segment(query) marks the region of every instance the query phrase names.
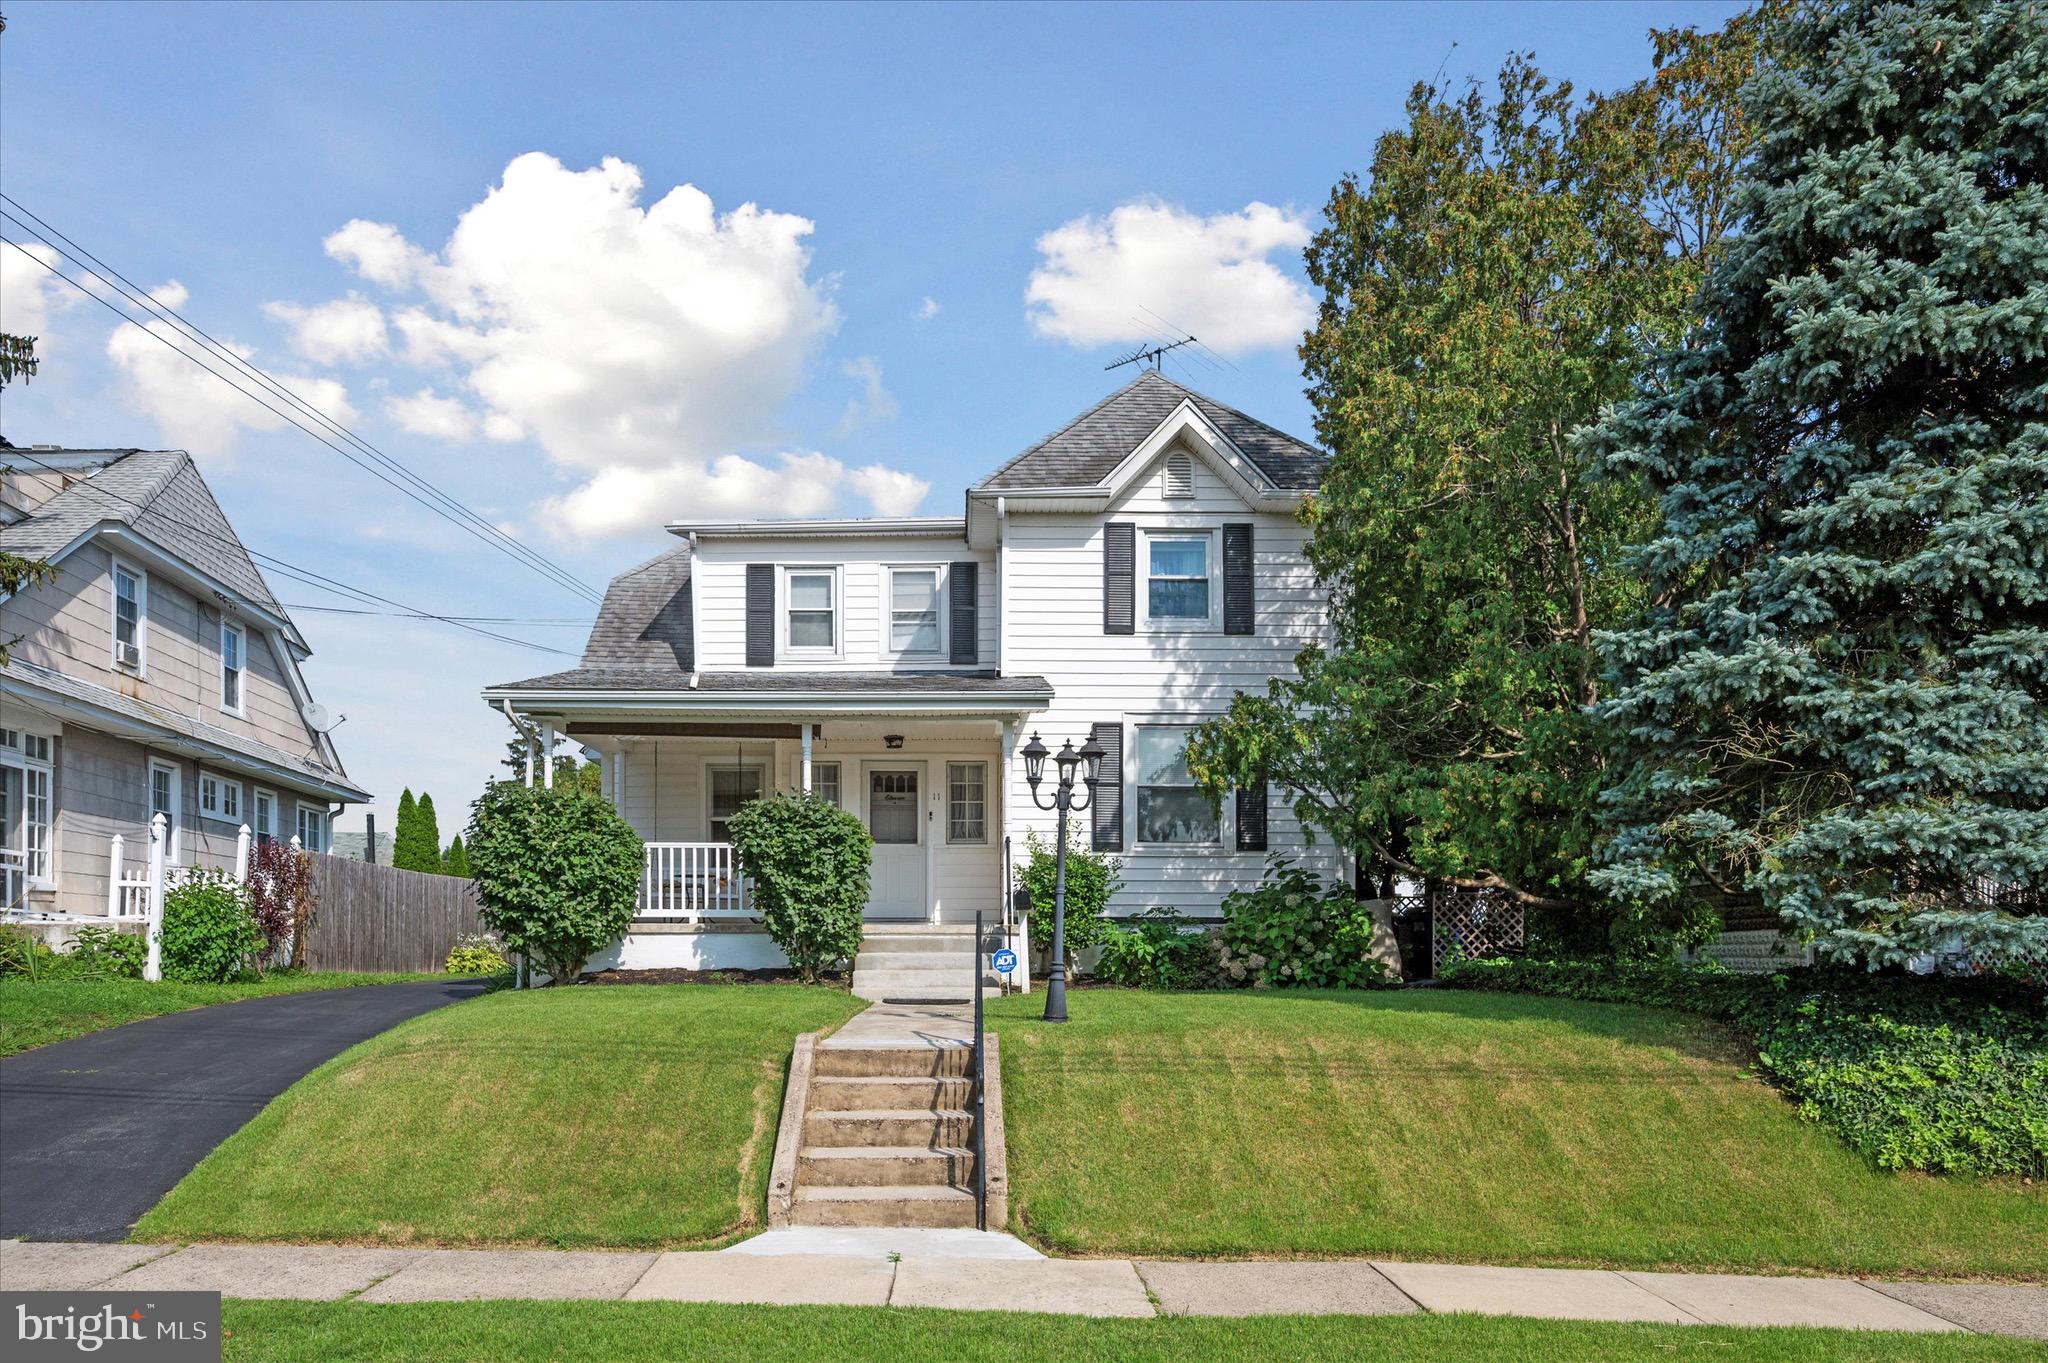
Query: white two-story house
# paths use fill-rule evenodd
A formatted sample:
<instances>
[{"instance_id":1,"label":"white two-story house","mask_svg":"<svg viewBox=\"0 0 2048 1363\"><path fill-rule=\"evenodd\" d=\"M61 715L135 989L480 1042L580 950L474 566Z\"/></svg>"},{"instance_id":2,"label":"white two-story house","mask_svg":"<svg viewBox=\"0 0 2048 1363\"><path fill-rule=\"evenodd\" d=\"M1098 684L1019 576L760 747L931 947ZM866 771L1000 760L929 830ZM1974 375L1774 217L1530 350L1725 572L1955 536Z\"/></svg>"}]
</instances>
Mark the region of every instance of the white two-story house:
<instances>
[{"instance_id":1,"label":"white two-story house","mask_svg":"<svg viewBox=\"0 0 2048 1363\"><path fill-rule=\"evenodd\" d=\"M0 601L0 641L12 641L11 662L0 668L0 912L62 925L111 917L138 925L144 902L134 881L147 870L153 816L166 820L165 866L233 868L245 839L298 837L311 850L326 851L332 817L345 804L371 798L347 777L300 670L310 648L234 531L188 453L173 451L0 447L0 549L51 565L51 577Z\"/></svg>"},{"instance_id":2,"label":"white two-story house","mask_svg":"<svg viewBox=\"0 0 2048 1363\"><path fill-rule=\"evenodd\" d=\"M1049 838L1055 818L1035 805L1016 750L1036 732L1050 748L1095 738L1107 752L1095 805L1072 826L1081 843L1122 859L1113 916L1159 906L1213 919L1226 893L1259 882L1270 850L1296 849L1341 883L1349 867L1326 843L1307 849L1285 801L1265 789L1241 789L1217 808L1193 787L1181 757L1188 727L1223 711L1236 691L1260 689L1327 627L1295 513L1326 463L1315 448L1150 370L967 489L961 516L670 525L682 544L614 579L577 669L487 688L483 697L526 731L600 753L606 792L648 844L639 917L619 949L593 966L752 966L780 961L753 925L724 831L729 814L762 791L811 789L861 817L875 838L869 919L951 925L1001 914L1006 854L1021 863L1029 831Z\"/></svg>"}]
</instances>

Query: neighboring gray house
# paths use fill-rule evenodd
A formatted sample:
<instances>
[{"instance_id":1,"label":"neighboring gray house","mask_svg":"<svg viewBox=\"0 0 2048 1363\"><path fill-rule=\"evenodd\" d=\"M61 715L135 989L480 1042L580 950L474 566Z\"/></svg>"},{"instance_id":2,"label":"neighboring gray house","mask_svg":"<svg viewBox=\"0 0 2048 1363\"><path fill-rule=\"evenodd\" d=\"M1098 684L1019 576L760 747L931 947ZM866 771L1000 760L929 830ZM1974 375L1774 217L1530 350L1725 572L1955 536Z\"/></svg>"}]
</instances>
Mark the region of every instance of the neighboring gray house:
<instances>
[{"instance_id":1,"label":"neighboring gray house","mask_svg":"<svg viewBox=\"0 0 2048 1363\"><path fill-rule=\"evenodd\" d=\"M256 837L299 838L308 848L325 851L338 807L371 798L348 779L328 735L308 722L311 698L299 666L311 651L246 551L186 452L0 447L0 549L52 564L56 579L0 600L0 639L14 639L11 664L0 670L0 908L82 916L110 914L110 839L120 834L127 873L146 863L150 817L160 811L169 819L168 864L231 867L242 824Z\"/></svg>"}]
</instances>

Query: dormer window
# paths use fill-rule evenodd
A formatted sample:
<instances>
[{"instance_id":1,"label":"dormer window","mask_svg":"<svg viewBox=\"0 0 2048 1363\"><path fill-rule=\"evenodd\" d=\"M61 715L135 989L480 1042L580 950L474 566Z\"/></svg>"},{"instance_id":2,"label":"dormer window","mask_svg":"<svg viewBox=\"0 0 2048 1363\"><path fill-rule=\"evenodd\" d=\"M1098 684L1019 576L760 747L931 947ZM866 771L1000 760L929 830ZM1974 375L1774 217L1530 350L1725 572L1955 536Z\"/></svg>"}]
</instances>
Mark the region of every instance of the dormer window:
<instances>
[{"instance_id":1,"label":"dormer window","mask_svg":"<svg viewBox=\"0 0 2048 1363\"><path fill-rule=\"evenodd\" d=\"M783 572L783 647L790 655L818 657L836 656L840 648L839 626L841 591L840 573L837 567L788 567Z\"/></svg>"}]
</instances>

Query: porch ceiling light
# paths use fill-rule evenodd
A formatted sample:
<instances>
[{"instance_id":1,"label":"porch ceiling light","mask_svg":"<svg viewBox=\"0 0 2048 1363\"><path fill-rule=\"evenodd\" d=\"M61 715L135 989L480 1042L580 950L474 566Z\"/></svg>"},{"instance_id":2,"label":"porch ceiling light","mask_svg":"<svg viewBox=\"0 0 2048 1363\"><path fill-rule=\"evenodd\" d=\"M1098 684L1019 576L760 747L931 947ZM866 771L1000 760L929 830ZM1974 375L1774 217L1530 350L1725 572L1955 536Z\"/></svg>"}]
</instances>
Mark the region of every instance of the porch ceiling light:
<instances>
[{"instance_id":1,"label":"porch ceiling light","mask_svg":"<svg viewBox=\"0 0 2048 1363\"><path fill-rule=\"evenodd\" d=\"M1042 780L1043 767L1049 752L1035 731L1030 740L1020 752L1024 760L1027 784L1035 791Z\"/></svg>"},{"instance_id":2,"label":"porch ceiling light","mask_svg":"<svg viewBox=\"0 0 2048 1363\"><path fill-rule=\"evenodd\" d=\"M886 734L884 738L885 749L898 750L904 747L905 737L899 734Z\"/></svg>"}]
</instances>

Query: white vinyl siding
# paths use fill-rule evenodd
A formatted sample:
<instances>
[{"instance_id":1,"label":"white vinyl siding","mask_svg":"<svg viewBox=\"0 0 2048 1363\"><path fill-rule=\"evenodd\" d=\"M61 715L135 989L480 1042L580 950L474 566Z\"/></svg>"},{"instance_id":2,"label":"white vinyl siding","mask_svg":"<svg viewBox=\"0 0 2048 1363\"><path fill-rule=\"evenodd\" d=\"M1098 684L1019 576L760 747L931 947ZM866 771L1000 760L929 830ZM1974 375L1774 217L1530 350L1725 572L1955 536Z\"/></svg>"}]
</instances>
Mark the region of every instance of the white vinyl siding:
<instances>
[{"instance_id":1,"label":"white vinyl siding","mask_svg":"<svg viewBox=\"0 0 2048 1363\"><path fill-rule=\"evenodd\" d=\"M707 673L745 671L745 565L771 562L777 565L777 664L796 671L950 670L950 599L945 583L952 561L977 562L977 669L993 667L999 655L998 578L994 552L969 549L963 540L889 537L816 540L706 539L700 542L694 579L697 667ZM941 646L937 652L904 655L890 648L889 568L915 565L939 569L938 609ZM788 647L787 579L792 572L823 570L836 574L836 649L793 652Z\"/></svg>"},{"instance_id":2,"label":"white vinyl siding","mask_svg":"<svg viewBox=\"0 0 2048 1363\"><path fill-rule=\"evenodd\" d=\"M1164 906L1212 918L1229 891L1258 884L1265 873L1266 853L1236 851L1230 839L1204 848L1142 843L1136 838L1136 732L1144 726L1191 726L1226 710L1235 691L1263 694L1272 675L1289 675L1301 647L1328 638L1324 600L1302 551L1307 532L1287 513L1250 510L1203 457L1193 459L1193 496L1167 499L1159 469L1138 476L1132 493L1105 513L1032 513L1012 503L1004 524L1002 665L1005 673L1046 676L1056 693L1050 707L1026 719L1023 736L1036 729L1053 749L1069 739L1079 746L1098 721L1121 724L1125 754L1125 848L1111 913L1122 916ZM1109 521L1135 522L1139 532L1139 596L1143 605L1146 531L1219 533L1226 522L1251 522L1254 532L1255 634L1225 636L1220 629L1109 635L1101 633L1103 525ZM1349 882L1348 861L1325 837L1310 845L1283 794L1276 790L1270 802L1268 844L1340 884ZM1027 829L1051 836L1054 816L1033 808L1018 760L1008 773L999 833L1010 836L1020 858ZM1232 806L1225 797L1219 833L1228 835ZM1085 812L1075 820L1085 846L1090 822Z\"/></svg>"}]
</instances>

